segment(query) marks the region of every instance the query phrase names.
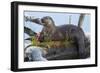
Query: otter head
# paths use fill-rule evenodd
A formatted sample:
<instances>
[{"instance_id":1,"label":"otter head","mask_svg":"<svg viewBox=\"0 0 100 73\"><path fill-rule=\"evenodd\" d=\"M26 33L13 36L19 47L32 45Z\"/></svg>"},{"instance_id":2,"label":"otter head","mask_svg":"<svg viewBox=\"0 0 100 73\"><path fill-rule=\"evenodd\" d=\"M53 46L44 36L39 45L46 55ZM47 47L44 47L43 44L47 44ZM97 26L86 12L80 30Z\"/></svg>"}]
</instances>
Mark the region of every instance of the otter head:
<instances>
[{"instance_id":1,"label":"otter head","mask_svg":"<svg viewBox=\"0 0 100 73\"><path fill-rule=\"evenodd\" d=\"M52 18L50 16L46 16L41 19L41 20L43 24L43 26L47 27L54 26L54 22Z\"/></svg>"}]
</instances>

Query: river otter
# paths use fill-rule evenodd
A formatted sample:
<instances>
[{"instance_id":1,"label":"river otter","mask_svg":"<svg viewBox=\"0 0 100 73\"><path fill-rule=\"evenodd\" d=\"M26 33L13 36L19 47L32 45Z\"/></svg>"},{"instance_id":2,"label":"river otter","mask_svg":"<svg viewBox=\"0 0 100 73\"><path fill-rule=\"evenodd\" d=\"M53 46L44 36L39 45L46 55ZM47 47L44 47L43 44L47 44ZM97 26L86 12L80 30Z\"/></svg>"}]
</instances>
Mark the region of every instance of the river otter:
<instances>
[{"instance_id":1,"label":"river otter","mask_svg":"<svg viewBox=\"0 0 100 73\"><path fill-rule=\"evenodd\" d=\"M50 16L46 16L40 19L38 18L29 20L33 22L44 26L39 38L39 41L42 41L40 42L44 41L44 38L47 37L51 40L54 41L59 41L64 40L68 38L70 38L75 41L78 48L79 59L80 58L86 58L85 40L86 38L84 32L81 27L75 25L69 24L65 24L60 26L56 26L53 20Z\"/></svg>"}]
</instances>

